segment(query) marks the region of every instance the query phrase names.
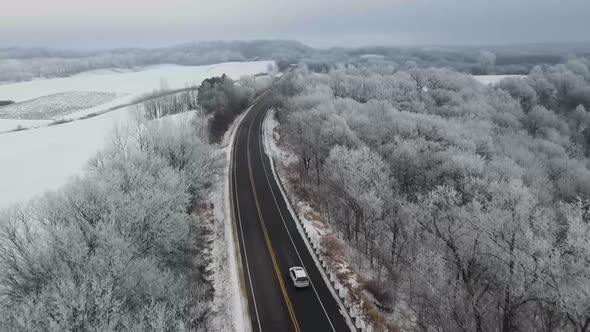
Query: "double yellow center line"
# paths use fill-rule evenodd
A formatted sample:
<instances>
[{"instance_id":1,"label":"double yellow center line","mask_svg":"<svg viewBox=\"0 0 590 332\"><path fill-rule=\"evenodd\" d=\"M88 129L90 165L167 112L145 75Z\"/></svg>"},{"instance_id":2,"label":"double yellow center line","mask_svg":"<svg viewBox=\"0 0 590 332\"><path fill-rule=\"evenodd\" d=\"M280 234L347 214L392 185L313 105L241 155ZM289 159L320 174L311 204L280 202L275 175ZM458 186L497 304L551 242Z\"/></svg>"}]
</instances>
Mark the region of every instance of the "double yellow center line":
<instances>
[{"instance_id":1,"label":"double yellow center line","mask_svg":"<svg viewBox=\"0 0 590 332\"><path fill-rule=\"evenodd\" d=\"M248 132L247 143L246 149L247 149L248 170L254 198L259 217L260 222L268 249L271 257L272 262L283 296L287 305L288 309L295 331L300 332L300 329L295 314L294 310L285 287L284 282L277 263L274 252L265 224L254 184L254 180L251 163L250 150L250 144L251 130L254 123L254 119L250 124Z\"/></svg>"}]
</instances>

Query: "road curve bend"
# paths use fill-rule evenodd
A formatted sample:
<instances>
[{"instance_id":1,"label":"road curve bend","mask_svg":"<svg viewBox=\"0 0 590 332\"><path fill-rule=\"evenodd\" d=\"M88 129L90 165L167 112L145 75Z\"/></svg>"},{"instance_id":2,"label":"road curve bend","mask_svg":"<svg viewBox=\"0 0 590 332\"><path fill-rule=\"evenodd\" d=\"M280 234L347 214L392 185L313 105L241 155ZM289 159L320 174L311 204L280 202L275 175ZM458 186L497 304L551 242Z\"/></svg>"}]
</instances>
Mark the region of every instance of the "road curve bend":
<instances>
[{"instance_id":1,"label":"road curve bend","mask_svg":"<svg viewBox=\"0 0 590 332\"><path fill-rule=\"evenodd\" d=\"M297 228L273 175L270 160L263 147L262 129L265 116L270 106L269 98L264 92L256 100L236 129L236 133L233 143L233 152L230 176L230 194L233 219L236 225L250 313L253 330L267 332L298 331L339 332L352 330L342 312L340 306L323 277ZM293 266L303 266L308 273L312 286L305 289L295 289L288 278L288 269Z\"/></svg>"}]
</instances>

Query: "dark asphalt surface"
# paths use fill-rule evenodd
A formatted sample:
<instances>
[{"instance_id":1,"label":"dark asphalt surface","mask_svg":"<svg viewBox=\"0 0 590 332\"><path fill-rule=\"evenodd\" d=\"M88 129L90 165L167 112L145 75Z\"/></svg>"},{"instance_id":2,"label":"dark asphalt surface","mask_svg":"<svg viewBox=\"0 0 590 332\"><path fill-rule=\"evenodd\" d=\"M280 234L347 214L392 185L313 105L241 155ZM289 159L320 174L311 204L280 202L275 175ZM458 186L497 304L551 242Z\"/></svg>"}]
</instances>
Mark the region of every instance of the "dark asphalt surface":
<instances>
[{"instance_id":1,"label":"dark asphalt surface","mask_svg":"<svg viewBox=\"0 0 590 332\"><path fill-rule=\"evenodd\" d=\"M237 228L250 314L254 331L351 331L337 303L321 275L299 232L273 176L269 158L264 152L262 137L262 124L269 105L263 93L246 115L238 128L235 138L230 190L231 190L234 218ZM288 276L288 269L293 266L302 266L306 269L313 286L305 289L295 289Z\"/></svg>"}]
</instances>

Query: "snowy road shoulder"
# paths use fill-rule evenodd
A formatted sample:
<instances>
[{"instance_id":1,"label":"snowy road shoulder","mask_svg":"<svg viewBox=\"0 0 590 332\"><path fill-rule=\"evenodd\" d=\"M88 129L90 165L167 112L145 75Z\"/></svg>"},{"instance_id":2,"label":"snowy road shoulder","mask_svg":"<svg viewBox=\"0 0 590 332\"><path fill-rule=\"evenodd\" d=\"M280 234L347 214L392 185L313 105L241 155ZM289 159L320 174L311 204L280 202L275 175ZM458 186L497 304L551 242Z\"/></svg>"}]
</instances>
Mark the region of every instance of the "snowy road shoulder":
<instances>
[{"instance_id":1,"label":"snowy road shoulder","mask_svg":"<svg viewBox=\"0 0 590 332\"><path fill-rule=\"evenodd\" d=\"M231 126L226 133L221 143L225 156L225 165L222 184L223 189L218 191L224 193L215 199L217 208L214 210L216 221L220 228L225 245L224 251L218 254L226 258L224 260L226 264L218 265L218 279L213 281L216 292L216 297L214 301L214 305L220 304L227 313L227 317L231 317L232 323L233 331L252 331L251 320L249 316L248 303L245 280L243 272L242 262L231 204L231 170L233 159L234 142L238 127L249 110L248 109L235 119Z\"/></svg>"}]
</instances>

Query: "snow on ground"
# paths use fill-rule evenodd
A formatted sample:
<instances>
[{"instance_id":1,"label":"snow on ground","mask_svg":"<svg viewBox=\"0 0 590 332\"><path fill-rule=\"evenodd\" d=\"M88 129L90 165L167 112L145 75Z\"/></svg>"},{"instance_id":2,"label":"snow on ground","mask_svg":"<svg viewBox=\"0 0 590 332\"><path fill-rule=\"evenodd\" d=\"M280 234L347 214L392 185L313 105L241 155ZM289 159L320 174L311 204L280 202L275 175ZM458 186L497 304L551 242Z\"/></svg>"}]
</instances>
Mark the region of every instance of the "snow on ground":
<instances>
[{"instance_id":1,"label":"snow on ground","mask_svg":"<svg viewBox=\"0 0 590 332\"><path fill-rule=\"evenodd\" d=\"M363 59L384 59L385 57L384 55L378 54L365 54L358 56Z\"/></svg>"},{"instance_id":2,"label":"snow on ground","mask_svg":"<svg viewBox=\"0 0 590 332\"><path fill-rule=\"evenodd\" d=\"M103 75L121 73L125 73L139 71L142 69L118 68L108 68L106 69L97 69L83 72L72 75L70 77L84 76L99 75Z\"/></svg>"},{"instance_id":3,"label":"snow on ground","mask_svg":"<svg viewBox=\"0 0 590 332\"><path fill-rule=\"evenodd\" d=\"M69 177L79 174L83 169L88 159L104 146L107 139L115 126L125 124L132 118L131 111L132 107L126 107L87 119L29 130L0 133L0 210L16 203L23 203L37 195L49 190L55 190L65 183ZM160 66L142 72L63 78L4 85L0 86L0 99L8 99L20 101L60 92L85 90L135 94L140 95L158 88L162 79L166 80L169 88L180 88L193 83L197 84L208 77L225 73L231 77L238 78L243 75L250 75L267 71L268 60L259 62L229 63L198 67ZM130 101L132 94L95 107L82 111L75 114L94 113L106 108L115 106L122 101ZM11 126L19 125L20 121L10 120L0 120L0 131L6 131ZM24 122L31 125L47 124L43 122L32 122L28 120Z\"/></svg>"},{"instance_id":4,"label":"snow on ground","mask_svg":"<svg viewBox=\"0 0 590 332\"><path fill-rule=\"evenodd\" d=\"M202 66L161 65L149 67L137 72L86 74L63 78L48 79L0 85L0 99L18 102L67 91L89 91L140 94L159 88L162 81L166 82L167 86L171 89L183 88L190 85L198 85L206 78L226 74L233 78L238 78L244 75L251 75L267 71L267 66L272 61L259 61L255 62L233 62Z\"/></svg>"},{"instance_id":5,"label":"snow on ground","mask_svg":"<svg viewBox=\"0 0 590 332\"><path fill-rule=\"evenodd\" d=\"M0 118L7 119L24 119L31 120L56 119L80 110L100 105L113 100L122 95L111 92L68 91L41 97L30 100L9 105L0 108Z\"/></svg>"},{"instance_id":6,"label":"snow on ground","mask_svg":"<svg viewBox=\"0 0 590 332\"><path fill-rule=\"evenodd\" d=\"M234 139L237 127L247 112L247 110L235 120L223 138L220 151L225 157L224 171L222 175L222 181L218 181L217 185L210 198L214 205L213 214L214 212L215 226L214 235L216 239L212 244L212 264L208 269L213 272L212 280L215 291L213 306L213 310L218 313L217 319L212 320L216 331L234 331L247 332L252 330L248 310L247 296L245 292L245 288L241 287L241 283L245 282L240 271L242 270L238 242L234 228L235 224L232 217L230 195L229 170L232 156ZM227 321L227 317L231 317L231 321Z\"/></svg>"},{"instance_id":7,"label":"snow on ground","mask_svg":"<svg viewBox=\"0 0 590 332\"><path fill-rule=\"evenodd\" d=\"M50 190L56 190L71 177L82 171L87 161L98 151L105 146L106 140L114 126L119 123L125 123L130 117L130 112L126 109L88 119L35 129L0 134L0 209L15 203L24 203L35 195Z\"/></svg>"},{"instance_id":8,"label":"snow on ground","mask_svg":"<svg viewBox=\"0 0 590 332\"><path fill-rule=\"evenodd\" d=\"M44 126L53 123L53 120L34 120L12 119L0 119L0 134L5 132L27 128L34 128Z\"/></svg>"},{"instance_id":9,"label":"snow on ground","mask_svg":"<svg viewBox=\"0 0 590 332\"><path fill-rule=\"evenodd\" d=\"M374 331L373 327L367 320L364 314L367 302L375 303L377 301L366 290L361 293L364 297L358 298L355 291L361 284L363 280L371 279L378 274L367 263L369 258L363 257L362 253L338 238L330 226L322 221L322 217L313 208L310 204L298 196L295 189L289 181L285 180L283 183L288 196L292 202L293 213L300 222L304 230L299 231L306 233L313 247L321 248L317 254L319 259L327 263L324 268L327 274L334 276L335 290L346 299L347 304L350 308L351 316L359 318L357 322L357 327L362 327L366 331ZM288 170L297 160L296 156L280 146L281 137L276 130L278 124L272 113L265 120L263 126L265 151L276 161L277 168L272 170L282 179L288 179ZM416 319L401 299L393 311L389 312L380 311L387 321L397 326L403 331L410 331L414 330Z\"/></svg>"},{"instance_id":10,"label":"snow on ground","mask_svg":"<svg viewBox=\"0 0 590 332\"><path fill-rule=\"evenodd\" d=\"M254 62L232 62L201 66L183 66L166 64L147 67L137 71L114 69L105 69L92 71L65 78L43 79L32 81L0 85L0 100L11 100L17 103L41 97L72 91L86 91L116 93L123 96L97 106L90 104L84 109L59 118L65 120L76 119L92 113L100 113L121 105L127 104L142 95L160 88L164 85L169 89L178 89L200 84L206 78L226 74L235 79L245 75L253 75L266 72L269 64L273 61L258 61ZM25 121L19 122L4 122L0 120L1 131L8 131L20 126L27 129L29 124Z\"/></svg>"},{"instance_id":11,"label":"snow on ground","mask_svg":"<svg viewBox=\"0 0 590 332\"><path fill-rule=\"evenodd\" d=\"M527 76L525 75L473 75L474 78L479 82L486 85L493 85L498 83L502 80L506 78L522 78Z\"/></svg>"}]
</instances>

